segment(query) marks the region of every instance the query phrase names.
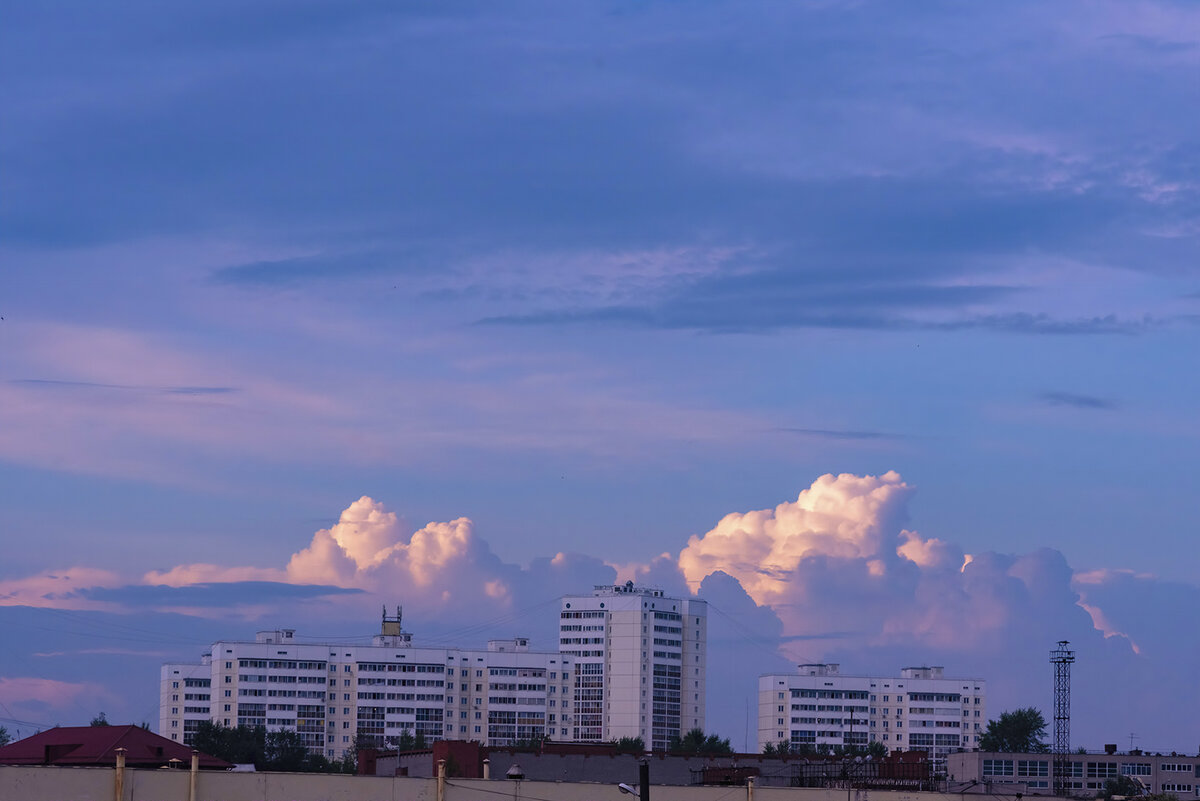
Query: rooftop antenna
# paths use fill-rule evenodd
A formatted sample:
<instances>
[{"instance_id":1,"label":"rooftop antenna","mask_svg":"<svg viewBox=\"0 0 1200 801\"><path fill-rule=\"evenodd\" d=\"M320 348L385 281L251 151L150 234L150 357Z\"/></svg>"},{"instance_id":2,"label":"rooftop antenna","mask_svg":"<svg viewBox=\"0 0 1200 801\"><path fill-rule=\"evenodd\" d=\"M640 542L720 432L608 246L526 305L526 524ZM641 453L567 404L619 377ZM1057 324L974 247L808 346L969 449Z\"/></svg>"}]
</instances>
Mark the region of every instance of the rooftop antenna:
<instances>
[{"instance_id":1,"label":"rooftop antenna","mask_svg":"<svg viewBox=\"0 0 1200 801\"><path fill-rule=\"evenodd\" d=\"M1130 746L1130 751L1134 751L1134 739L1140 739L1138 735L1134 732L1129 732Z\"/></svg>"},{"instance_id":2,"label":"rooftop antenna","mask_svg":"<svg viewBox=\"0 0 1200 801\"><path fill-rule=\"evenodd\" d=\"M1071 665L1075 660L1075 651L1068 649L1069 641L1063 640L1057 643L1057 648L1050 652L1050 661L1054 666L1054 745L1053 750L1054 772L1054 791L1056 796L1065 796L1067 792L1067 774L1069 770L1068 755L1070 751L1070 675Z\"/></svg>"}]
</instances>

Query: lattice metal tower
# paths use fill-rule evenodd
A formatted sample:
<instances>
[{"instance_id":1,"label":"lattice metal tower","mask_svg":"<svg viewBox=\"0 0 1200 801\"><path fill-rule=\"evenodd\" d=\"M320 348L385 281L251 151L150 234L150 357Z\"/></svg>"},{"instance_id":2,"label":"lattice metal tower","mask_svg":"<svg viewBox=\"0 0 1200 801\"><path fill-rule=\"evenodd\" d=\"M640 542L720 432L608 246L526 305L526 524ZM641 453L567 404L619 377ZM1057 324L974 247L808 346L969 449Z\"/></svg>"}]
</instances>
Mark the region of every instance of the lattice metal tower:
<instances>
[{"instance_id":1,"label":"lattice metal tower","mask_svg":"<svg viewBox=\"0 0 1200 801\"><path fill-rule=\"evenodd\" d=\"M1054 666L1054 739L1053 752L1054 774L1054 791L1056 796L1066 796L1069 766L1068 757L1070 750L1070 675L1071 665L1075 660L1075 652L1068 649L1069 641L1064 640L1057 643L1057 648L1050 652L1050 661Z\"/></svg>"}]
</instances>

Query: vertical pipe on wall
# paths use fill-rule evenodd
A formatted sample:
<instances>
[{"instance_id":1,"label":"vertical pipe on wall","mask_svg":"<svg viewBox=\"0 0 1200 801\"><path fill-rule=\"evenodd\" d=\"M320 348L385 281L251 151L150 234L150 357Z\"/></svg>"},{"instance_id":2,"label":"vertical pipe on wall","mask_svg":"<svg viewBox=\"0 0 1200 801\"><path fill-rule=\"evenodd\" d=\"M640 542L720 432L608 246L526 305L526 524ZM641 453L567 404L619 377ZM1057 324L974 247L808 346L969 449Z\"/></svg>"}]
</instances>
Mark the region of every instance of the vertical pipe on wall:
<instances>
[{"instance_id":1,"label":"vertical pipe on wall","mask_svg":"<svg viewBox=\"0 0 1200 801\"><path fill-rule=\"evenodd\" d=\"M116 766L114 782L114 801L123 801L124 797L124 780L126 756L126 750L124 747L116 749Z\"/></svg>"},{"instance_id":2,"label":"vertical pipe on wall","mask_svg":"<svg viewBox=\"0 0 1200 801\"><path fill-rule=\"evenodd\" d=\"M192 750L189 777L189 784L188 801L196 801L197 781L199 766L199 752Z\"/></svg>"}]
</instances>

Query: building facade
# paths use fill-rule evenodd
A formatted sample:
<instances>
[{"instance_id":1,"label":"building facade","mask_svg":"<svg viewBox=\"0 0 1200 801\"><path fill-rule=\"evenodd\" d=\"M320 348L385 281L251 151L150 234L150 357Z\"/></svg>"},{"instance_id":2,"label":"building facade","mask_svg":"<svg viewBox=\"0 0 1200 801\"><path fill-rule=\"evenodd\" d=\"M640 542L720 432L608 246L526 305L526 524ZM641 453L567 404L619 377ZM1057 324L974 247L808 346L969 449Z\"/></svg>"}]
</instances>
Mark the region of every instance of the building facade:
<instances>
[{"instance_id":1,"label":"building facade","mask_svg":"<svg viewBox=\"0 0 1200 801\"><path fill-rule=\"evenodd\" d=\"M224 726L263 725L270 731L289 729L299 732L311 751L336 759L354 746L356 735L368 737L381 746L394 742L406 731L430 741L441 739L476 740L485 745L504 745L537 737L567 740L576 727L573 711L574 658L559 653L530 651L526 638L489 641L486 650L415 647L410 634L401 630L399 615L390 619L385 613L382 631L369 646L298 642L292 629L258 632L255 641L217 641L199 664L163 664L159 733L188 745L200 720L211 720Z\"/></svg>"},{"instance_id":2,"label":"building facade","mask_svg":"<svg viewBox=\"0 0 1200 801\"><path fill-rule=\"evenodd\" d=\"M986 682L979 678L945 678L943 667L911 667L902 669L897 677L842 675L839 664L803 664L796 674L772 674L759 677L758 748L770 743L786 742L814 747L863 746L879 741L889 750L921 750L929 753L935 764L942 766L947 755L961 748L977 748L987 723Z\"/></svg>"},{"instance_id":3,"label":"building facade","mask_svg":"<svg viewBox=\"0 0 1200 801\"><path fill-rule=\"evenodd\" d=\"M1113 746L1103 754L1072 754L1067 756L1069 774L1065 779L1067 791L1073 796L1093 798L1104 789L1107 781L1121 776L1130 777L1141 786L1143 793L1172 793L1182 801L1200 797L1200 757L1143 753L1139 751L1118 754ZM1054 784L1054 756L1048 753L1007 753L975 751L951 754L946 762L950 792L982 792L1006 795L1052 795Z\"/></svg>"},{"instance_id":4,"label":"building facade","mask_svg":"<svg viewBox=\"0 0 1200 801\"><path fill-rule=\"evenodd\" d=\"M665 749L671 738L705 726L707 604L701 600L668 597L662 590L638 587L631 582L621 585L597 585L591 595L563 596L560 613L560 653L574 664L574 724L571 728L571 739L582 742L605 742L626 737L641 737L647 748Z\"/></svg>"},{"instance_id":5,"label":"building facade","mask_svg":"<svg viewBox=\"0 0 1200 801\"><path fill-rule=\"evenodd\" d=\"M160 673L160 708L158 734L189 746L200 722L212 720L211 709L211 655L205 653L200 664L163 664Z\"/></svg>"}]
</instances>

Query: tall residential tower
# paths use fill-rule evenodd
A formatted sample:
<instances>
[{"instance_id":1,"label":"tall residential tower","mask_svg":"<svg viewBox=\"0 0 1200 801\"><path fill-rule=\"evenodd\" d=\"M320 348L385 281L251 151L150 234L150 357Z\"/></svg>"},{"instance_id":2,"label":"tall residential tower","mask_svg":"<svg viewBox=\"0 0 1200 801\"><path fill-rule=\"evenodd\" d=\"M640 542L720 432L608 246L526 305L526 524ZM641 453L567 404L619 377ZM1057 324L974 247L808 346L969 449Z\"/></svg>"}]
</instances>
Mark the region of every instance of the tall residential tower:
<instances>
[{"instance_id":1,"label":"tall residential tower","mask_svg":"<svg viewBox=\"0 0 1200 801\"><path fill-rule=\"evenodd\" d=\"M591 595L563 596L560 614L560 653L574 664L574 724L570 737L577 741L608 741L625 737L641 737L647 748L665 749L672 736L681 736L694 727L704 729L707 627L707 604L703 600L668 597L659 589L636 587L631 581L621 585L597 585Z\"/></svg>"}]
</instances>

